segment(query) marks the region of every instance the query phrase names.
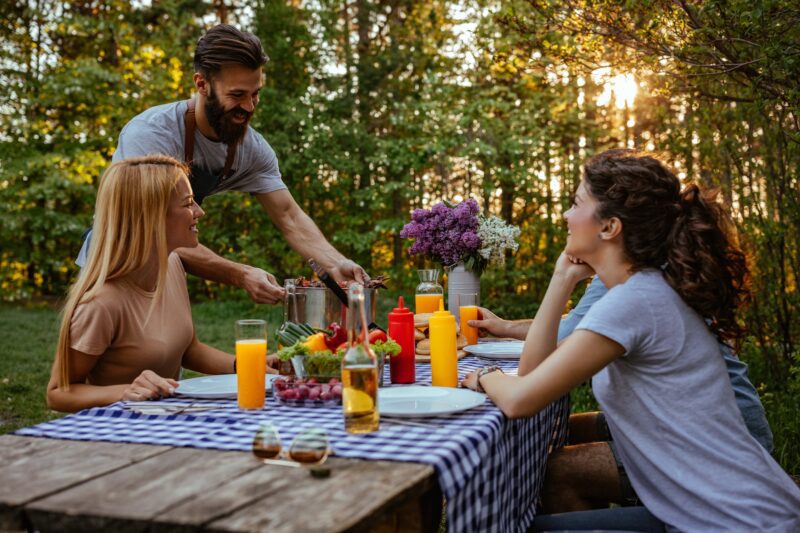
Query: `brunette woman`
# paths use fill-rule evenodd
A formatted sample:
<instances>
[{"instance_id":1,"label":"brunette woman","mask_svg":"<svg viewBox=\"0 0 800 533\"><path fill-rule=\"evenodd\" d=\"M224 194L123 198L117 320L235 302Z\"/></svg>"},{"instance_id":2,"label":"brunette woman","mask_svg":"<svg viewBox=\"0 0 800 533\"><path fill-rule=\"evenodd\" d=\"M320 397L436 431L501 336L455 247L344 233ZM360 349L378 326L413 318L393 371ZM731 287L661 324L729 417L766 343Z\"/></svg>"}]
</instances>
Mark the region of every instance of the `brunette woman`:
<instances>
[{"instance_id":1,"label":"brunette woman","mask_svg":"<svg viewBox=\"0 0 800 533\"><path fill-rule=\"evenodd\" d=\"M592 158L584 167L584 176L566 218L569 238L528 335L516 378L486 367L467 376L462 384L486 392L508 417L530 416L590 377L632 486L651 516L641 518L644 531L656 521L676 530L800 531L800 490L761 445L749 434L737 407L717 339L733 339L742 334L735 313L747 295L745 258L729 235L730 222L713 195L691 184L682 190L677 176L655 158L626 150L611 150ZM575 284L595 273L610 290L589 311L571 335L557 348L556 339L560 317ZM550 529L619 529L618 514L630 513L630 509L619 508L590 512L588 521L581 521L583 512L546 516L534 526Z\"/></svg>"}]
</instances>

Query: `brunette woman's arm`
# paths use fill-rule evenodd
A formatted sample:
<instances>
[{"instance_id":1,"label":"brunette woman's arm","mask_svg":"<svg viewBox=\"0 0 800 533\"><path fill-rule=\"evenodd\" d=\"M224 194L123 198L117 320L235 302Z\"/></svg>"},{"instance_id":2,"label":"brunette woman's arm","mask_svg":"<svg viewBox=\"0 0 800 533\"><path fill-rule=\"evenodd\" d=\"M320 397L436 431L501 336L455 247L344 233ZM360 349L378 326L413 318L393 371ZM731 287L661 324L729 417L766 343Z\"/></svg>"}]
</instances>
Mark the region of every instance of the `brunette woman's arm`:
<instances>
[{"instance_id":1,"label":"brunette woman's arm","mask_svg":"<svg viewBox=\"0 0 800 533\"><path fill-rule=\"evenodd\" d=\"M578 330L566 339L553 354L543 360L534 370L523 376L510 376L497 372L485 374L480 380L480 384L495 404L510 418L524 417L533 415L577 386L588 379L624 353L623 347L611 339L587 330ZM477 370L467 376L462 384L473 389L477 388Z\"/></svg>"},{"instance_id":2,"label":"brunette woman's arm","mask_svg":"<svg viewBox=\"0 0 800 533\"><path fill-rule=\"evenodd\" d=\"M564 310L571 294L577 283L593 274L593 270L587 265L562 253L556 263L555 270L544 298L528 331L518 371L520 376L526 375L541 364L557 347L558 327Z\"/></svg>"}]
</instances>

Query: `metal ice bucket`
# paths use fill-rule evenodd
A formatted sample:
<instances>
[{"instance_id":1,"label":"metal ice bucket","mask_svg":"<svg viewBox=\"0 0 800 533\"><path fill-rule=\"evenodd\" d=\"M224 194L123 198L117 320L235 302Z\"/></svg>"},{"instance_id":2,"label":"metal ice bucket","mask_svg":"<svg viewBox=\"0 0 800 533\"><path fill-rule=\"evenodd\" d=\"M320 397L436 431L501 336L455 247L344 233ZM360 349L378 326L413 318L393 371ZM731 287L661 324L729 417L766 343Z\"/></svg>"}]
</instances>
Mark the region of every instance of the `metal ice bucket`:
<instances>
[{"instance_id":1,"label":"metal ice bucket","mask_svg":"<svg viewBox=\"0 0 800 533\"><path fill-rule=\"evenodd\" d=\"M284 314L292 322L306 323L315 328L326 328L329 324L336 322L347 328L346 313L347 309L328 287L296 287L295 296L288 295L284 302ZM378 289L374 288L368 289L364 289L366 317L368 323L376 321L377 307L377 295Z\"/></svg>"}]
</instances>

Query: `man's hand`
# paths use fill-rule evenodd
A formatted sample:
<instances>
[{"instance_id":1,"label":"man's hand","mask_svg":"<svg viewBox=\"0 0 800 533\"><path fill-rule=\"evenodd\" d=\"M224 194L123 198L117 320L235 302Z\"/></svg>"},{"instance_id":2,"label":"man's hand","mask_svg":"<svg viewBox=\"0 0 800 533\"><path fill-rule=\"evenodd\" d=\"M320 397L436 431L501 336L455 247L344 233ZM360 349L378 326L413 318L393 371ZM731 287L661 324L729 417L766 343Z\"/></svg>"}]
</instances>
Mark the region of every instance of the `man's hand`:
<instances>
[{"instance_id":1,"label":"man's hand","mask_svg":"<svg viewBox=\"0 0 800 533\"><path fill-rule=\"evenodd\" d=\"M285 291L277 282L276 278L271 274L259 268L247 266L242 281L242 286L248 293L254 302L262 304L275 304L283 301Z\"/></svg>"},{"instance_id":2,"label":"man's hand","mask_svg":"<svg viewBox=\"0 0 800 533\"><path fill-rule=\"evenodd\" d=\"M363 268L351 260L347 259L341 259L335 267L328 270L328 272L337 282L354 280L364 285L370 278L369 276Z\"/></svg>"},{"instance_id":3,"label":"man's hand","mask_svg":"<svg viewBox=\"0 0 800 533\"><path fill-rule=\"evenodd\" d=\"M178 382L172 379L167 379L163 378L151 370L144 370L123 392L121 399L126 401L131 400L138 401L156 399L173 395L176 387L178 387Z\"/></svg>"},{"instance_id":4,"label":"man's hand","mask_svg":"<svg viewBox=\"0 0 800 533\"><path fill-rule=\"evenodd\" d=\"M475 320L469 320L467 325L478 328L480 337L484 337L490 335L497 337L503 337L507 336L508 321L505 320L497 316L486 308L478 307L479 312L478 316L482 318Z\"/></svg>"}]
</instances>

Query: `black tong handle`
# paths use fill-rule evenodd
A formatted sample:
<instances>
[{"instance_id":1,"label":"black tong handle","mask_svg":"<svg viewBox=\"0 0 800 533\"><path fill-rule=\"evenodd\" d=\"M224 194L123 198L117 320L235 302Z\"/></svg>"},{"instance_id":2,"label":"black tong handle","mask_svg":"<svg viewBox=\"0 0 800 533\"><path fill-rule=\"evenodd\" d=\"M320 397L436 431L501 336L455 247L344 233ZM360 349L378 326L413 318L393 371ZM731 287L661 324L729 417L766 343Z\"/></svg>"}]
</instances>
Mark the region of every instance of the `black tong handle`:
<instances>
[{"instance_id":1,"label":"black tong handle","mask_svg":"<svg viewBox=\"0 0 800 533\"><path fill-rule=\"evenodd\" d=\"M344 306L348 306L349 303L347 295L339 285L314 259L309 259L309 263L312 269L318 276L324 285L333 291L336 296Z\"/></svg>"}]
</instances>

